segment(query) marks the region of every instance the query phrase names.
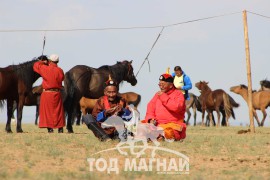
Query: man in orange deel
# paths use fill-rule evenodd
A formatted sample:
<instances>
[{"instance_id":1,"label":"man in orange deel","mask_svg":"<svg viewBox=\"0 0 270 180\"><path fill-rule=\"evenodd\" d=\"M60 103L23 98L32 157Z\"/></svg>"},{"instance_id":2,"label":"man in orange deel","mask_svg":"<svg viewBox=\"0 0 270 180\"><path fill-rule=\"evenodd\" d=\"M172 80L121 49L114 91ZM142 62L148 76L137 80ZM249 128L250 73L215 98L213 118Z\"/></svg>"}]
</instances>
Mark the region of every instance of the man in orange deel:
<instances>
[{"instance_id":1,"label":"man in orange deel","mask_svg":"<svg viewBox=\"0 0 270 180\"><path fill-rule=\"evenodd\" d=\"M143 120L147 122L163 128L165 138L171 140L180 140L186 138L186 124L182 121L184 121L185 107L185 99L183 93L175 88L173 82L173 77L169 73L165 73L160 76L159 80L159 84L160 91L158 91L150 101L147 106L147 110L145 120Z\"/></svg>"}]
</instances>

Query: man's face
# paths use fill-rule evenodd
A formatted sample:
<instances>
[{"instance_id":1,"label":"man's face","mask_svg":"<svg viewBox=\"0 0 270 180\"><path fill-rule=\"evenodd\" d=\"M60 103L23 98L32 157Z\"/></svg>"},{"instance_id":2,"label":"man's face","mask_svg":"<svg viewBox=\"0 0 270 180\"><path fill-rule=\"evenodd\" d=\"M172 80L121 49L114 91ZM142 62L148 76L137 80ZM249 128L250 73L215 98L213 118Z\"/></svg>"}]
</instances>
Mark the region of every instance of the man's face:
<instances>
[{"instance_id":1,"label":"man's face","mask_svg":"<svg viewBox=\"0 0 270 180\"><path fill-rule=\"evenodd\" d=\"M104 95L106 95L107 96L109 101L114 101L116 97L118 92L117 87L113 86L107 86L104 91Z\"/></svg>"},{"instance_id":2,"label":"man's face","mask_svg":"<svg viewBox=\"0 0 270 180\"><path fill-rule=\"evenodd\" d=\"M173 83L163 81L159 81L159 84L158 84L160 88L160 91L165 93L169 91L171 88L172 90L173 84Z\"/></svg>"},{"instance_id":3,"label":"man's face","mask_svg":"<svg viewBox=\"0 0 270 180\"><path fill-rule=\"evenodd\" d=\"M183 74L181 70L177 70L176 72L175 70L175 75L179 77Z\"/></svg>"}]
</instances>

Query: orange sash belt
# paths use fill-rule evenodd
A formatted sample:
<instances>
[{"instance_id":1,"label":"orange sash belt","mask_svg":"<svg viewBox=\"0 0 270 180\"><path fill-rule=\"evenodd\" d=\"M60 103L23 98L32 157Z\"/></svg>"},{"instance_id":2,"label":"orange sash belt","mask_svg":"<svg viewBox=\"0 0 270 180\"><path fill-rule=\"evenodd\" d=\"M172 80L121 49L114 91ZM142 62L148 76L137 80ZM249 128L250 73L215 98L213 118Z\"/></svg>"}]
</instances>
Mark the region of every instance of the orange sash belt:
<instances>
[{"instance_id":1,"label":"orange sash belt","mask_svg":"<svg viewBox=\"0 0 270 180\"><path fill-rule=\"evenodd\" d=\"M171 128L178 131L182 131L183 126L175 123L170 122L170 123L163 124L159 124L158 126L163 128L165 130L167 128ZM147 123L147 120L143 120L140 122L144 123ZM178 120L182 123L183 123L183 120Z\"/></svg>"}]
</instances>

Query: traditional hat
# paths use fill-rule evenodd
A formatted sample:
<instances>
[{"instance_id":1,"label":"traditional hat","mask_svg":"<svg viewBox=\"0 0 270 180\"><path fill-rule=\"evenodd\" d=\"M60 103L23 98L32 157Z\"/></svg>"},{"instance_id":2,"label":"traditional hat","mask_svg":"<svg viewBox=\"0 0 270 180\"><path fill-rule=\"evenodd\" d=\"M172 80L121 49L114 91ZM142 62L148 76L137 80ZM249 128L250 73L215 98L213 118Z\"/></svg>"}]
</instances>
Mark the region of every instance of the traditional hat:
<instances>
[{"instance_id":1,"label":"traditional hat","mask_svg":"<svg viewBox=\"0 0 270 180\"><path fill-rule=\"evenodd\" d=\"M110 75L109 74L109 78L105 83L105 87L110 86L116 86L117 88L117 83L113 80L112 79Z\"/></svg>"},{"instance_id":2,"label":"traditional hat","mask_svg":"<svg viewBox=\"0 0 270 180\"><path fill-rule=\"evenodd\" d=\"M167 68L167 72L166 73L161 75L159 79L160 80L162 81L169 82L173 83L173 78L169 73L170 68Z\"/></svg>"},{"instance_id":3,"label":"traditional hat","mask_svg":"<svg viewBox=\"0 0 270 180\"><path fill-rule=\"evenodd\" d=\"M51 60L53 62L58 62L59 60L59 56L56 54L52 54L51 56L50 54L49 60Z\"/></svg>"}]
</instances>

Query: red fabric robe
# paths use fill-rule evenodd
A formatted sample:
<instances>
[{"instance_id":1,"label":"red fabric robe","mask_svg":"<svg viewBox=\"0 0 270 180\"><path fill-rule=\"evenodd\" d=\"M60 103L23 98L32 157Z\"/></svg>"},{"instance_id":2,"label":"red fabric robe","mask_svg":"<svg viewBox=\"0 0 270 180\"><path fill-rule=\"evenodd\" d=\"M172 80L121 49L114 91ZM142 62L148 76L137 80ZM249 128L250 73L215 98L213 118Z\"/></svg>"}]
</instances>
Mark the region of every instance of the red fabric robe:
<instances>
[{"instance_id":1,"label":"red fabric robe","mask_svg":"<svg viewBox=\"0 0 270 180\"><path fill-rule=\"evenodd\" d=\"M41 61L39 61L34 64L33 68L35 72L39 73L42 77L43 79L42 86L44 90L41 95L40 102L40 107L39 111L40 115L39 122L39 127L42 128L60 128L65 126L65 119L63 103L60 91L51 91L50 89L58 89L60 90L62 87L62 82L64 79L64 73L62 69L57 66L57 64L51 63L48 64L50 65L46 65Z\"/></svg>"},{"instance_id":2,"label":"red fabric robe","mask_svg":"<svg viewBox=\"0 0 270 180\"><path fill-rule=\"evenodd\" d=\"M178 131L174 129L174 135L176 140L184 139L186 136L186 124L182 121L184 120L185 108L185 101L183 93L178 90L174 88L168 92L161 95L155 94L153 98L150 101L147 106L147 110L145 118L145 120L154 119L157 121L158 125L165 124L173 123L179 125L183 127L182 131Z\"/></svg>"}]
</instances>

